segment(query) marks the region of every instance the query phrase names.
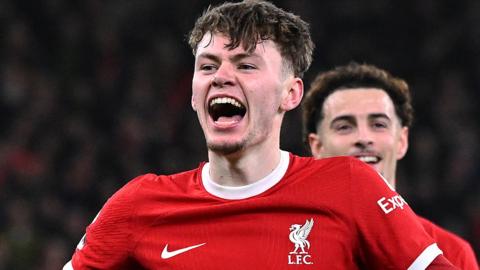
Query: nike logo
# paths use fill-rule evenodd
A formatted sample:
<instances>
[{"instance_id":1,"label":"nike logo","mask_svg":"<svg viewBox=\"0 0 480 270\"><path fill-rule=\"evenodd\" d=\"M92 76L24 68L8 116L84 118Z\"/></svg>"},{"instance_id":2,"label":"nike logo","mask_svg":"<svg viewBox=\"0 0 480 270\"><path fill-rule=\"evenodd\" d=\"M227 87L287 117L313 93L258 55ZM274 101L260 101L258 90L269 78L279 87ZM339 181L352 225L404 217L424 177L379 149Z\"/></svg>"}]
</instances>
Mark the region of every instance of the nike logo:
<instances>
[{"instance_id":1,"label":"nike logo","mask_svg":"<svg viewBox=\"0 0 480 270\"><path fill-rule=\"evenodd\" d=\"M201 244L195 245L172 251L168 251L168 244L166 244L161 254L161 258L166 259L176 256L180 254L188 251L201 246L205 245L207 243L203 243Z\"/></svg>"}]
</instances>

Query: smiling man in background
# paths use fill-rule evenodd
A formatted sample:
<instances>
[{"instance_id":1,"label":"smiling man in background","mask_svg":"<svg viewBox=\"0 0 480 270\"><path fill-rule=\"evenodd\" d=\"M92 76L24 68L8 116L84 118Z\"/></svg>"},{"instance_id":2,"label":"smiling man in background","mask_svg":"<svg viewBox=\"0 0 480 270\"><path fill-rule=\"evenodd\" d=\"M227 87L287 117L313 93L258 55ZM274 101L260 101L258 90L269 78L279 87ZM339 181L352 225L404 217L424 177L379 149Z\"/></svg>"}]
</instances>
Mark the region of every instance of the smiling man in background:
<instances>
[{"instance_id":1,"label":"smiling man in background","mask_svg":"<svg viewBox=\"0 0 480 270\"><path fill-rule=\"evenodd\" d=\"M372 65L352 63L319 74L312 83L303 102L304 139L314 157L321 158L340 156L353 156L368 164L383 176L393 188L396 184L396 171L397 161L404 157L408 148L408 135L413 119L413 113L409 88L406 82ZM438 226L424 218L418 217L426 231L434 238L447 259L460 269L478 270L478 264L470 244L458 236ZM392 210L385 200L380 203L385 211Z\"/></svg>"}]
</instances>

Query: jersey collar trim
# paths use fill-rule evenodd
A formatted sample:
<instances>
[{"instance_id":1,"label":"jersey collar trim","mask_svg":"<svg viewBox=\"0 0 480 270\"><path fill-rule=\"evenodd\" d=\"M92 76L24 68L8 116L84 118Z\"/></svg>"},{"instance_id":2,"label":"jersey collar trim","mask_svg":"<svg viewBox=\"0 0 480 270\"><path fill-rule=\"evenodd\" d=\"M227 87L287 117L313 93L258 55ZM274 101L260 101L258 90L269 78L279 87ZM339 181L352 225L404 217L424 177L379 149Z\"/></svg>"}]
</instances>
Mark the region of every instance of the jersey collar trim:
<instances>
[{"instance_id":1,"label":"jersey collar trim","mask_svg":"<svg viewBox=\"0 0 480 270\"><path fill-rule=\"evenodd\" d=\"M210 178L209 171L209 163L205 164L202 169L202 182L207 192L213 195L224 199L235 200L249 198L260 194L268 190L279 182L283 177L288 169L290 156L288 152L281 150L280 153L280 161L276 168L267 176L254 183L248 185L236 187L228 186L223 186L216 183Z\"/></svg>"}]
</instances>

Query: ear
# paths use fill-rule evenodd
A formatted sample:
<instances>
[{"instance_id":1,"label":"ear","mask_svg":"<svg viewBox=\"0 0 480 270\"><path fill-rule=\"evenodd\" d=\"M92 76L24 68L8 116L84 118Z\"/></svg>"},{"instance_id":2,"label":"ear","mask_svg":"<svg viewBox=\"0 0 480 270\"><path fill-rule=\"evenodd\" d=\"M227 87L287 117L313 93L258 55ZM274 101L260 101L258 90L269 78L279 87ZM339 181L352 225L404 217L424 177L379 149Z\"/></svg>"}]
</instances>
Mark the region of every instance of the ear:
<instances>
[{"instance_id":1,"label":"ear","mask_svg":"<svg viewBox=\"0 0 480 270\"><path fill-rule=\"evenodd\" d=\"M283 111L287 111L291 110L295 108L300 104L303 97L304 89L303 80L297 77L294 77L294 78L287 80L289 85L288 86L286 94L283 97L282 102L280 107Z\"/></svg>"},{"instance_id":2,"label":"ear","mask_svg":"<svg viewBox=\"0 0 480 270\"><path fill-rule=\"evenodd\" d=\"M191 101L191 105L194 111L198 110L196 108L196 106L194 96L192 93Z\"/></svg>"},{"instance_id":3,"label":"ear","mask_svg":"<svg viewBox=\"0 0 480 270\"><path fill-rule=\"evenodd\" d=\"M407 152L408 148L408 143L409 145L408 139L409 131L408 127L401 127L400 134L399 143L397 149L397 160L399 160L403 158Z\"/></svg>"},{"instance_id":4,"label":"ear","mask_svg":"<svg viewBox=\"0 0 480 270\"><path fill-rule=\"evenodd\" d=\"M308 141L310 149L311 152L313 157L317 158L321 158L321 151L322 143L319 135L314 133L309 133L308 136Z\"/></svg>"}]
</instances>

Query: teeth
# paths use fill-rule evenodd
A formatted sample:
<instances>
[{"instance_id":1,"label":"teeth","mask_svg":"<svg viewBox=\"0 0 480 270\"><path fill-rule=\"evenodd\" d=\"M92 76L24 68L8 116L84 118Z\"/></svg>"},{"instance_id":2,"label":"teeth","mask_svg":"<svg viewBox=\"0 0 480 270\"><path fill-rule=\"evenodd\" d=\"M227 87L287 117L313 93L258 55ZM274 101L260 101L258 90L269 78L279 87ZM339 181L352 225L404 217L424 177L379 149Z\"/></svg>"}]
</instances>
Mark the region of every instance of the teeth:
<instances>
[{"instance_id":1,"label":"teeth","mask_svg":"<svg viewBox=\"0 0 480 270\"><path fill-rule=\"evenodd\" d=\"M362 156L357 158L363 162L368 163L373 163L378 162L378 158L374 156Z\"/></svg>"},{"instance_id":2,"label":"teeth","mask_svg":"<svg viewBox=\"0 0 480 270\"><path fill-rule=\"evenodd\" d=\"M239 108L241 108L243 107L239 102L232 98L226 97L221 98L219 97L220 98L215 98L211 100L210 105L211 106L215 105L216 104L230 104L235 106Z\"/></svg>"}]
</instances>

